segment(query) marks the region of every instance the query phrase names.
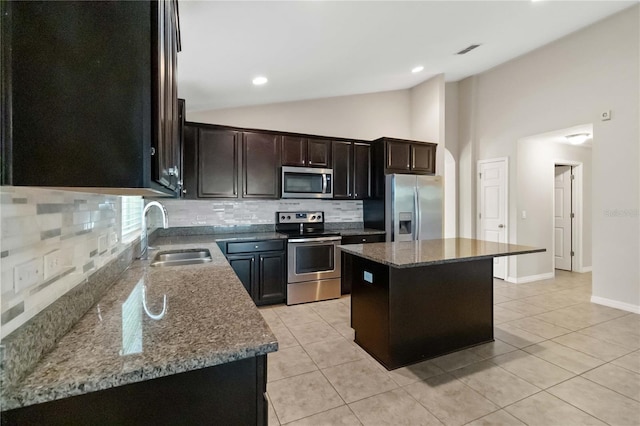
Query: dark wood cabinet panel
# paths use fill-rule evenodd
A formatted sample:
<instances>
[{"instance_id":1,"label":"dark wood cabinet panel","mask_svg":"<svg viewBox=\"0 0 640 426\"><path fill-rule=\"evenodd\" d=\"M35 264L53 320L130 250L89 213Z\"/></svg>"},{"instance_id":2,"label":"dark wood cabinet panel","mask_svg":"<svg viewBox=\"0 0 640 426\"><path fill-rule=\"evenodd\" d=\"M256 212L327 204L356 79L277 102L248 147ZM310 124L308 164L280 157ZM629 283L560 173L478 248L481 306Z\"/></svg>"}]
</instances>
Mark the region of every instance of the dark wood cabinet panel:
<instances>
[{"instance_id":1,"label":"dark wood cabinet panel","mask_svg":"<svg viewBox=\"0 0 640 426\"><path fill-rule=\"evenodd\" d=\"M333 141L333 180L334 190L333 199L348 199L352 198L353 191L352 187L353 171L352 173L353 161L353 143L348 141Z\"/></svg>"},{"instance_id":2,"label":"dark wood cabinet panel","mask_svg":"<svg viewBox=\"0 0 640 426\"><path fill-rule=\"evenodd\" d=\"M387 142L386 151L386 169L395 171L406 172L410 171L410 145L406 143L392 141Z\"/></svg>"},{"instance_id":3,"label":"dark wood cabinet panel","mask_svg":"<svg viewBox=\"0 0 640 426\"><path fill-rule=\"evenodd\" d=\"M255 283L255 255L229 255L227 258L230 265L249 294L253 298L254 296L253 291L256 286Z\"/></svg>"},{"instance_id":4,"label":"dark wood cabinet panel","mask_svg":"<svg viewBox=\"0 0 640 426\"><path fill-rule=\"evenodd\" d=\"M354 143L353 147L354 151L353 184L353 198L358 199L366 199L371 197L371 170L372 166L371 157L371 148L370 144L360 143Z\"/></svg>"},{"instance_id":5,"label":"dark wood cabinet panel","mask_svg":"<svg viewBox=\"0 0 640 426\"><path fill-rule=\"evenodd\" d=\"M178 181L177 175L171 177L168 168L180 164L176 148L177 100L175 78L177 27L177 1L143 2L96 2L66 1L62 2L2 2L2 118L12 125L3 131L2 148L2 184L28 186L93 187L111 188L103 192L119 193L118 188L136 188L174 194Z\"/></svg>"},{"instance_id":6,"label":"dark wood cabinet panel","mask_svg":"<svg viewBox=\"0 0 640 426\"><path fill-rule=\"evenodd\" d=\"M276 135L265 133L261 133L243 132L243 198L279 198L279 189L278 169L280 165L280 154L279 147L280 137Z\"/></svg>"},{"instance_id":7,"label":"dark wood cabinet panel","mask_svg":"<svg viewBox=\"0 0 640 426\"><path fill-rule=\"evenodd\" d=\"M310 167L316 167L329 168L331 164L331 140L315 139L308 139L307 144L307 165Z\"/></svg>"},{"instance_id":8,"label":"dark wood cabinet panel","mask_svg":"<svg viewBox=\"0 0 640 426\"><path fill-rule=\"evenodd\" d=\"M411 145L412 154L411 152L412 162L411 170L416 172L431 173L435 173L435 145L431 144L421 144L415 143Z\"/></svg>"},{"instance_id":9,"label":"dark wood cabinet panel","mask_svg":"<svg viewBox=\"0 0 640 426\"><path fill-rule=\"evenodd\" d=\"M232 131L205 129L200 128L198 132L197 147L197 165L198 197L205 198L238 198L238 175L237 171L238 163L238 148L237 133Z\"/></svg>"},{"instance_id":10,"label":"dark wood cabinet panel","mask_svg":"<svg viewBox=\"0 0 640 426\"><path fill-rule=\"evenodd\" d=\"M258 274L259 278L257 287L256 304L281 303L286 297L284 284L286 281L286 258L284 252L273 252L271 253L263 253L258 255Z\"/></svg>"},{"instance_id":11,"label":"dark wood cabinet panel","mask_svg":"<svg viewBox=\"0 0 640 426\"><path fill-rule=\"evenodd\" d=\"M307 143L306 139L300 137L284 136L282 139L282 165L304 167L306 166L306 151Z\"/></svg>"},{"instance_id":12,"label":"dark wood cabinet panel","mask_svg":"<svg viewBox=\"0 0 640 426\"><path fill-rule=\"evenodd\" d=\"M352 276L352 262L353 256L349 256L345 253L341 253L341 294L347 294L351 293L353 277ZM359 235L355 235L343 236L341 242L342 245L355 244L363 244L380 242L384 242L386 238L385 234L361 234Z\"/></svg>"}]
</instances>

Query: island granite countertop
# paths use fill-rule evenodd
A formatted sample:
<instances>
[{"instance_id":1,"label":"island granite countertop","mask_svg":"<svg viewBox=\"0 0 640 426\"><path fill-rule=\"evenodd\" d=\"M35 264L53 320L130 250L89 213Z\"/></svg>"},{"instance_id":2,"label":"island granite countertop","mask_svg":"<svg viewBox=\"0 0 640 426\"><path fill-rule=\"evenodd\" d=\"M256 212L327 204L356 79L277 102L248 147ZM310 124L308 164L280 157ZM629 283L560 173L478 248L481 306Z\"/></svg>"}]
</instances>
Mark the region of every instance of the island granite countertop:
<instances>
[{"instance_id":1,"label":"island granite countertop","mask_svg":"<svg viewBox=\"0 0 640 426\"><path fill-rule=\"evenodd\" d=\"M133 262L108 292L58 343L55 348L40 361L33 372L12 389L5 389L2 409L7 410L212 366L277 351L278 342L212 237L207 239L190 237L167 237L167 241L157 240L155 245L159 250L176 249L207 248L211 252L212 262L196 265L164 267L150 267L151 260ZM152 319L162 312L166 295L166 313L159 319ZM156 252L150 251L149 258L154 256Z\"/></svg>"},{"instance_id":2,"label":"island granite countertop","mask_svg":"<svg viewBox=\"0 0 640 426\"><path fill-rule=\"evenodd\" d=\"M544 252L546 249L526 246L493 242L481 240L458 238L451 238L449 239L441 239L400 242L357 244L340 246L343 252L351 253L376 262L398 268L408 268L438 264L458 262L529 253Z\"/></svg>"}]
</instances>

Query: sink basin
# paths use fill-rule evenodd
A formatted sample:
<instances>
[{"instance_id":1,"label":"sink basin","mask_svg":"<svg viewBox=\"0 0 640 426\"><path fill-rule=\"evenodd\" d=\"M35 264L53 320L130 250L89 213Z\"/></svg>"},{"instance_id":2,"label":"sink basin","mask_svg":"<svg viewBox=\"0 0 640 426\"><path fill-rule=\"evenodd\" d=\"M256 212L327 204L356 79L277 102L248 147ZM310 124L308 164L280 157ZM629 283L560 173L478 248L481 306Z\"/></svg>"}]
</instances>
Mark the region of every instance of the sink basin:
<instances>
[{"instance_id":1,"label":"sink basin","mask_svg":"<svg viewBox=\"0 0 640 426\"><path fill-rule=\"evenodd\" d=\"M164 251L157 253L152 262L151 261L151 266L159 267L160 266L179 266L204 263L213 261L209 249L184 249L178 250Z\"/></svg>"}]
</instances>

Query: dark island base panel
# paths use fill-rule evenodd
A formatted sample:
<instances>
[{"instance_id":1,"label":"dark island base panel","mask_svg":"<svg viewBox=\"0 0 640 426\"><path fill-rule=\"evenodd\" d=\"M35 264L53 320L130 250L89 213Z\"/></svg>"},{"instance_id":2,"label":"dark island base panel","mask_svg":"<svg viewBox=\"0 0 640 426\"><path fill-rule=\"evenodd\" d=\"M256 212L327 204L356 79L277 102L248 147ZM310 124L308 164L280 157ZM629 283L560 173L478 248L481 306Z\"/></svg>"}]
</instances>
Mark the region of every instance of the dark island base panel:
<instances>
[{"instance_id":1,"label":"dark island base panel","mask_svg":"<svg viewBox=\"0 0 640 426\"><path fill-rule=\"evenodd\" d=\"M267 425L266 380L266 354L211 367L72 397L3 412L1 416L2 425L177 425Z\"/></svg>"},{"instance_id":2,"label":"dark island base panel","mask_svg":"<svg viewBox=\"0 0 640 426\"><path fill-rule=\"evenodd\" d=\"M352 326L355 331L355 341L389 370L401 367L484 343L493 341L493 259L486 259L403 269L394 268L349 254L343 253L351 258L352 302Z\"/></svg>"}]
</instances>

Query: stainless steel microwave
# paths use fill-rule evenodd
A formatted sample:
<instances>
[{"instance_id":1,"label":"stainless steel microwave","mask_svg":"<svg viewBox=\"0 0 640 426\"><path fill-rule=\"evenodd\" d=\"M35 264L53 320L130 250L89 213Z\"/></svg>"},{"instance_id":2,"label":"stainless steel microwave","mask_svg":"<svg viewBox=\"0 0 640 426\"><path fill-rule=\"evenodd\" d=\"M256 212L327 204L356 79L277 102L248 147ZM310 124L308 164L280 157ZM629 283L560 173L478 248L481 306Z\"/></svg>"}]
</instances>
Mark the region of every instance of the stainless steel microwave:
<instances>
[{"instance_id":1,"label":"stainless steel microwave","mask_svg":"<svg viewBox=\"0 0 640 426\"><path fill-rule=\"evenodd\" d=\"M312 198L329 199L333 198L333 169L311 168L282 166L282 198Z\"/></svg>"}]
</instances>

